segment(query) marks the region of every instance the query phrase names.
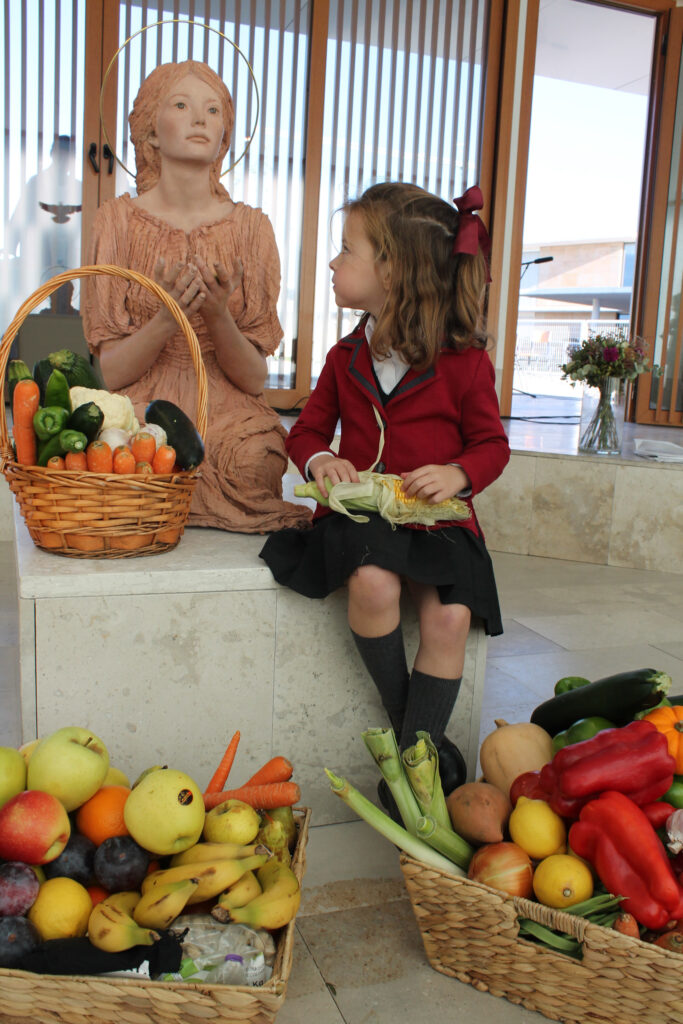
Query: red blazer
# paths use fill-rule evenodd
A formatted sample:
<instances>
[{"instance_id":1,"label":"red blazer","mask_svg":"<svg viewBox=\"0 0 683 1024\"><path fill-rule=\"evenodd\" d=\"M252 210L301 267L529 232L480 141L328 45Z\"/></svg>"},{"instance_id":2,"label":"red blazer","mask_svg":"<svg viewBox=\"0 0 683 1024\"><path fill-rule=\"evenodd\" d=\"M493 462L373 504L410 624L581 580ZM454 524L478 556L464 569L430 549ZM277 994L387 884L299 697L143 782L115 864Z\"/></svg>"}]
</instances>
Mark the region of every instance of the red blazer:
<instances>
[{"instance_id":1,"label":"red blazer","mask_svg":"<svg viewBox=\"0 0 683 1024\"><path fill-rule=\"evenodd\" d=\"M340 457L351 461L358 471L369 468L376 459L380 434L373 407L381 414L384 425L384 446L378 471L398 474L429 464L459 463L470 479L473 497L501 475L511 453L500 418L493 365L486 351L470 347L462 351L443 349L436 365L421 374L410 368L384 406L373 373L364 317L354 331L331 348L316 386L286 441L288 453L303 475L307 459L319 452L329 450L338 423L341 419ZM475 515L461 524L481 536ZM318 505L316 517L329 511Z\"/></svg>"}]
</instances>

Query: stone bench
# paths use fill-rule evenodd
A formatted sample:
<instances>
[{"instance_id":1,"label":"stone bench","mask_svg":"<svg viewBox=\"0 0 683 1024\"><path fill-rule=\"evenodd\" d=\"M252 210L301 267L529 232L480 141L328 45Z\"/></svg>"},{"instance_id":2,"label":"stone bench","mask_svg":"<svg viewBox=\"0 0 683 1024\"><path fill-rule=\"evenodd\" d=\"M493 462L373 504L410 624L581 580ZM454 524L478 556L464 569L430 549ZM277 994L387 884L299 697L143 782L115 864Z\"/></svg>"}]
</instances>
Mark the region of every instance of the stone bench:
<instances>
[{"instance_id":1,"label":"stone bench","mask_svg":"<svg viewBox=\"0 0 683 1024\"><path fill-rule=\"evenodd\" d=\"M15 505L14 513L19 607L22 732L24 741L66 725L86 725L107 742L112 762L133 779L146 767L160 763L184 770L204 786L235 730L241 730L241 742L230 781L240 785L273 753L283 753L293 761L304 805L312 807L317 825L354 817L330 790L323 766L342 774L372 799L376 799L377 770L359 735L367 727L388 724L375 689L362 664L347 628L345 593L341 591L313 602L277 584L258 555L265 538L189 527L175 550L146 557L115 559L72 559L36 549ZM463 682L448 733L467 757L470 779L475 777L486 654L486 636L478 621L470 631ZM417 624L411 607L406 604L404 626L410 664L417 646Z\"/></svg>"}]
</instances>

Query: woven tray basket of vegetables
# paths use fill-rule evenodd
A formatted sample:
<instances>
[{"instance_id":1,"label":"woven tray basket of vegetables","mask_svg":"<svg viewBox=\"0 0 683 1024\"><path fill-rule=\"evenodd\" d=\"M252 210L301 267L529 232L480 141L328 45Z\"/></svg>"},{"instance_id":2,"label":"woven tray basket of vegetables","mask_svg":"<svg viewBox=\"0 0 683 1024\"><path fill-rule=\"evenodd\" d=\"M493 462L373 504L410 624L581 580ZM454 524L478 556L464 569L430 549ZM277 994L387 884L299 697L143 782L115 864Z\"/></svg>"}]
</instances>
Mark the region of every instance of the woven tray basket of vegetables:
<instances>
[{"instance_id":1,"label":"woven tray basket of vegetables","mask_svg":"<svg viewBox=\"0 0 683 1024\"><path fill-rule=\"evenodd\" d=\"M426 734L418 734L418 744L399 753L391 729L370 729L362 734L398 811L393 820L359 794L347 780L327 771L333 791L381 834L401 849L400 863L428 961L438 971L553 1019L569 1023L683 1024L683 697L669 697L673 679L664 671L646 668L617 673L594 681L579 676L563 677L527 722L496 721L496 729L483 740L479 753L482 777L442 792L437 752Z\"/></svg>"},{"instance_id":2,"label":"woven tray basket of vegetables","mask_svg":"<svg viewBox=\"0 0 683 1024\"><path fill-rule=\"evenodd\" d=\"M53 277L22 304L4 335L0 349L0 371L7 380L12 416L12 437L9 433L4 402L0 404L0 466L16 499L34 544L48 551L77 558L116 558L155 553L173 548L181 538L188 516L199 465L203 459L207 420L207 382L198 340L187 318L167 292L145 275L112 265L85 266ZM135 417L131 401L125 395L109 393L88 360L66 349L52 353L31 369L19 359L9 360L12 343L26 317L61 285L74 278L85 278L101 274L123 277L148 289L167 306L187 341L197 379L196 425L174 404L161 398L149 404L142 425Z\"/></svg>"}]
</instances>

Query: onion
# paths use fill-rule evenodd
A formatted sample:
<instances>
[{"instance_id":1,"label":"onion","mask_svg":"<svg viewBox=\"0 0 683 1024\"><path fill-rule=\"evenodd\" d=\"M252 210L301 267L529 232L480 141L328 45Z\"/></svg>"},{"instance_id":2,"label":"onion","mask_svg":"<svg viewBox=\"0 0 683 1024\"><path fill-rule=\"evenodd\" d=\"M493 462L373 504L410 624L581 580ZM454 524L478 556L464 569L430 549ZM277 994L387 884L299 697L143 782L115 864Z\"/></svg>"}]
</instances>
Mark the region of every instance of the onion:
<instances>
[{"instance_id":1,"label":"onion","mask_svg":"<svg viewBox=\"0 0 683 1024\"><path fill-rule=\"evenodd\" d=\"M512 896L531 897L533 869L529 856L513 842L497 842L480 847L473 855L468 870L468 877Z\"/></svg>"}]
</instances>

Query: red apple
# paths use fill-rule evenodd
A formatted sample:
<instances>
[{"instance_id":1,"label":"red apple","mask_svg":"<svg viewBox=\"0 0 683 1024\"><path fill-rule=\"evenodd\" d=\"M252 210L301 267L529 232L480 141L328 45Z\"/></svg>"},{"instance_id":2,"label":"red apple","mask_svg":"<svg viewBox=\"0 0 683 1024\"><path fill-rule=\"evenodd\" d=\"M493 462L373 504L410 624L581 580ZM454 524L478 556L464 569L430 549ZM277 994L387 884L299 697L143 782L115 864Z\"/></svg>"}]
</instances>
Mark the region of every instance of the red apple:
<instances>
[{"instance_id":1,"label":"red apple","mask_svg":"<svg viewBox=\"0 0 683 1024\"><path fill-rule=\"evenodd\" d=\"M15 796L0 808L0 858L37 865L44 864L56 858L66 846L71 830L69 818L63 805L56 797L39 790L25 790Z\"/></svg>"}]
</instances>

